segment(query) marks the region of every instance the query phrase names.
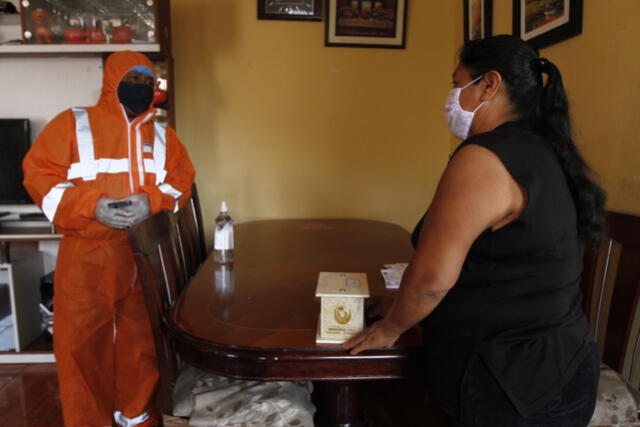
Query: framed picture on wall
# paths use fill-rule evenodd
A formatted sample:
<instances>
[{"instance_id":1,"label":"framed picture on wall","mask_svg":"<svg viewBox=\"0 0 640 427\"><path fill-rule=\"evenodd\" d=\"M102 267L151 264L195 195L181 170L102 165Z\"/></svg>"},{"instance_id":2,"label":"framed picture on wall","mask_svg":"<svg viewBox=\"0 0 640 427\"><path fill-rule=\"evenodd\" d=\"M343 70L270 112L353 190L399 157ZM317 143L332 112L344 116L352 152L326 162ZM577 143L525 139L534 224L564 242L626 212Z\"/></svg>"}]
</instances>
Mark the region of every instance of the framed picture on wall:
<instances>
[{"instance_id":1,"label":"framed picture on wall","mask_svg":"<svg viewBox=\"0 0 640 427\"><path fill-rule=\"evenodd\" d=\"M318 21L322 20L322 0L257 0L257 13L258 19L293 20L314 20Z\"/></svg>"},{"instance_id":2,"label":"framed picture on wall","mask_svg":"<svg viewBox=\"0 0 640 427\"><path fill-rule=\"evenodd\" d=\"M532 46L539 49L580 34L582 30L583 0L513 0L513 34L528 42Z\"/></svg>"},{"instance_id":3,"label":"framed picture on wall","mask_svg":"<svg viewBox=\"0 0 640 427\"><path fill-rule=\"evenodd\" d=\"M464 41L487 37L491 35L492 29L492 0L463 0L464 18Z\"/></svg>"},{"instance_id":4,"label":"framed picture on wall","mask_svg":"<svg viewBox=\"0 0 640 427\"><path fill-rule=\"evenodd\" d=\"M407 6L408 0L326 0L326 13L325 46L399 48L405 48Z\"/></svg>"}]
</instances>

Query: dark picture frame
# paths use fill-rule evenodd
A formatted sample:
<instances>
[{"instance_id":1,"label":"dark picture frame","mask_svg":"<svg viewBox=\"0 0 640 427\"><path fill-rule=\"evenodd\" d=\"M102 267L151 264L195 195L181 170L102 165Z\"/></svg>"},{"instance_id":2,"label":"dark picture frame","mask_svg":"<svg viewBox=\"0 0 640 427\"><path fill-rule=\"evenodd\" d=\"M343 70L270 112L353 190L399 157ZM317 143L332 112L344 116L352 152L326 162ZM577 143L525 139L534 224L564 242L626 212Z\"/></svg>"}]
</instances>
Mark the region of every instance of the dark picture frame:
<instances>
[{"instance_id":1,"label":"dark picture frame","mask_svg":"<svg viewBox=\"0 0 640 427\"><path fill-rule=\"evenodd\" d=\"M267 20L295 20L318 21L322 21L323 0L257 0L257 18Z\"/></svg>"},{"instance_id":2,"label":"dark picture frame","mask_svg":"<svg viewBox=\"0 0 640 427\"><path fill-rule=\"evenodd\" d=\"M406 28L408 8L408 0L325 0L325 46L354 47L383 48L404 49L406 42Z\"/></svg>"},{"instance_id":3,"label":"dark picture frame","mask_svg":"<svg viewBox=\"0 0 640 427\"><path fill-rule=\"evenodd\" d=\"M492 35L493 4L492 0L463 0L464 20L464 40L465 42L473 39L484 38Z\"/></svg>"},{"instance_id":4,"label":"dark picture frame","mask_svg":"<svg viewBox=\"0 0 640 427\"><path fill-rule=\"evenodd\" d=\"M578 35L582 33L583 0L513 0L513 34L521 38L533 47L540 49Z\"/></svg>"}]
</instances>

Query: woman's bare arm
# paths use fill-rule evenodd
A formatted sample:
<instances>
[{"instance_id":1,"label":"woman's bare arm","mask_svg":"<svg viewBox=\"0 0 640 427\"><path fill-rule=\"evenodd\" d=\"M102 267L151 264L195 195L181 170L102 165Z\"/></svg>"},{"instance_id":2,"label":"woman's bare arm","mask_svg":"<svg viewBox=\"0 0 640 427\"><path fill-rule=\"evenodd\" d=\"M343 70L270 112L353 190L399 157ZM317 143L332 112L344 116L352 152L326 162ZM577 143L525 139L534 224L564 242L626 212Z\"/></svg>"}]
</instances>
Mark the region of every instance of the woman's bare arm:
<instances>
[{"instance_id":1,"label":"woman's bare arm","mask_svg":"<svg viewBox=\"0 0 640 427\"><path fill-rule=\"evenodd\" d=\"M511 176L504 165L496 155L488 149L475 145L468 145L460 150L452 159L443 173L432 203L425 218L416 250L406 270L397 296L388 313L384 318L344 344L343 348L351 348L354 355L368 348L392 346L401 334L430 314L454 285L458 277L470 247L478 236L488 228L497 229L515 219L522 211L526 203L526 194Z\"/></svg>"}]
</instances>

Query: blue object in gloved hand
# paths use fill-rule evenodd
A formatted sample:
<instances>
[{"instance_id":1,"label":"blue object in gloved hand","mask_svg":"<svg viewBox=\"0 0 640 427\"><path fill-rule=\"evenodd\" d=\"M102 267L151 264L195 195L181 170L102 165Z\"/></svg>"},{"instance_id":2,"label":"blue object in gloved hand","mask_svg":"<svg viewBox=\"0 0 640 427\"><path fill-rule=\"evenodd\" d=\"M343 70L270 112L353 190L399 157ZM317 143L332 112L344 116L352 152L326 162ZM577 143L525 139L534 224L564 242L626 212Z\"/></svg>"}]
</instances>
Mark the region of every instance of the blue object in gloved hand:
<instances>
[{"instance_id":1,"label":"blue object in gloved hand","mask_svg":"<svg viewBox=\"0 0 640 427\"><path fill-rule=\"evenodd\" d=\"M119 201L107 198L100 198L97 202L94 212L96 219L103 224L109 227L117 229L126 229L133 225L134 214L124 209L110 207L109 204Z\"/></svg>"},{"instance_id":2,"label":"blue object in gloved hand","mask_svg":"<svg viewBox=\"0 0 640 427\"><path fill-rule=\"evenodd\" d=\"M133 203L120 209L132 214L132 225L135 225L141 222L145 219L149 217L150 213L150 207L149 200L146 194L136 194L123 199L123 201L129 200Z\"/></svg>"}]
</instances>

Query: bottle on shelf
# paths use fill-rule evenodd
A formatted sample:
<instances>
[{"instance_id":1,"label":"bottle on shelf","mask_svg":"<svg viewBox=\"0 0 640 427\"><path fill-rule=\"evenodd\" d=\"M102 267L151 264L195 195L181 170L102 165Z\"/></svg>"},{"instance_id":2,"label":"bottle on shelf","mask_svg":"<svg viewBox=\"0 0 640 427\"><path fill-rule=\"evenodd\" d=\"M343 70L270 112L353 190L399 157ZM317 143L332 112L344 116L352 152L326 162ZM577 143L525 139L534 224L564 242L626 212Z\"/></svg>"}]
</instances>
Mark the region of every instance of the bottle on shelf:
<instances>
[{"instance_id":1,"label":"bottle on shelf","mask_svg":"<svg viewBox=\"0 0 640 427\"><path fill-rule=\"evenodd\" d=\"M233 221L228 212L226 202L222 201L219 214L215 219L214 242L213 254L215 262L221 264L233 263L234 245Z\"/></svg>"}]
</instances>

